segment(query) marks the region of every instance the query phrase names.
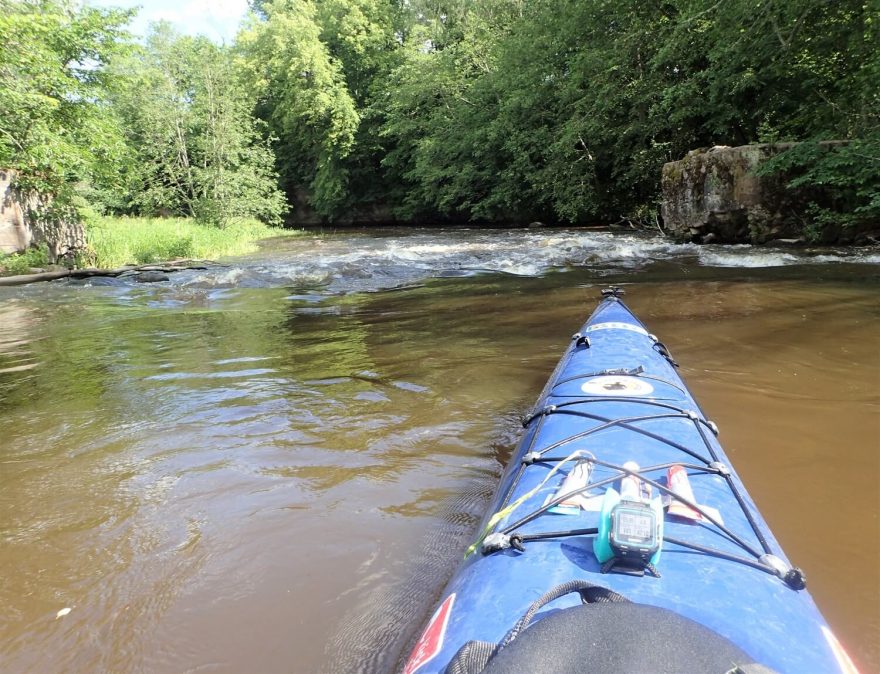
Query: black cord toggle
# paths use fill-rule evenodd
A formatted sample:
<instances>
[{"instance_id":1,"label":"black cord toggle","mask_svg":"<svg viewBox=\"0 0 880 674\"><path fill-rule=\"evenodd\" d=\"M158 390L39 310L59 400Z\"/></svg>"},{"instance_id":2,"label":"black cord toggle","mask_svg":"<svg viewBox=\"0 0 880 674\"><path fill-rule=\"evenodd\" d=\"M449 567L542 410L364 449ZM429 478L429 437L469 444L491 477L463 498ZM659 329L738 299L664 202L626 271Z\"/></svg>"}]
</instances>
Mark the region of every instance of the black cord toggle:
<instances>
[{"instance_id":1,"label":"black cord toggle","mask_svg":"<svg viewBox=\"0 0 880 674\"><path fill-rule=\"evenodd\" d=\"M554 413L557 409L556 405L548 405L548 406L523 417L521 421L522 426L525 428L529 426L533 420L539 417Z\"/></svg>"},{"instance_id":2,"label":"black cord toggle","mask_svg":"<svg viewBox=\"0 0 880 674\"><path fill-rule=\"evenodd\" d=\"M497 551L505 550L511 547L511 536L502 533L496 532L485 537L480 546L480 550L483 555L487 555Z\"/></svg>"},{"instance_id":3,"label":"black cord toggle","mask_svg":"<svg viewBox=\"0 0 880 674\"><path fill-rule=\"evenodd\" d=\"M806 586L806 577L804 573L800 568L791 566L786 562L775 555L767 553L761 556L759 561L771 569L786 585L795 590L803 590Z\"/></svg>"},{"instance_id":4,"label":"black cord toggle","mask_svg":"<svg viewBox=\"0 0 880 674\"><path fill-rule=\"evenodd\" d=\"M797 591L805 589L806 585L806 574L798 567L792 567L785 575L783 579L786 584L791 588Z\"/></svg>"}]
</instances>

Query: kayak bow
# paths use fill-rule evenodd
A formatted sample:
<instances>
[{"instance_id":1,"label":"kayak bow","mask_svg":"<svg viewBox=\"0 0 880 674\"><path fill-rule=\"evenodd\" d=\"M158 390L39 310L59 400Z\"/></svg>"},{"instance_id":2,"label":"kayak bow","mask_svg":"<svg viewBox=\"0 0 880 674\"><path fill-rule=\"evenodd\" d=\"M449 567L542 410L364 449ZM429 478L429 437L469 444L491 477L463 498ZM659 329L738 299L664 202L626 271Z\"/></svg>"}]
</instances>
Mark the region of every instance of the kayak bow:
<instances>
[{"instance_id":1,"label":"kayak bow","mask_svg":"<svg viewBox=\"0 0 880 674\"><path fill-rule=\"evenodd\" d=\"M857 672L805 589L806 576L789 562L719 445L717 427L704 415L676 371L677 364L666 347L625 307L619 288L609 288L594 313L574 336L524 425L525 430L479 532L408 659L403 673L496 674L503 672L805 672Z\"/></svg>"}]
</instances>

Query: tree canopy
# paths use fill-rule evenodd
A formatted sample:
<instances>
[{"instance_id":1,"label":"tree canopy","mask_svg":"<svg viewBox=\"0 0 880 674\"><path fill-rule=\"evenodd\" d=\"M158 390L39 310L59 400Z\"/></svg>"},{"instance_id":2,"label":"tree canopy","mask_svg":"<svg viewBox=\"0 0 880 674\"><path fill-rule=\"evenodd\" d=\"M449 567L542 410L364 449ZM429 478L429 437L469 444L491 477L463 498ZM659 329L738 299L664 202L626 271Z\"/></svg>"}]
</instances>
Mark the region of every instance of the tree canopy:
<instances>
[{"instance_id":1,"label":"tree canopy","mask_svg":"<svg viewBox=\"0 0 880 674\"><path fill-rule=\"evenodd\" d=\"M774 160L766 169L792 172L794 185L820 185L830 189L854 222L880 218L880 18L868 0L667 0L659 4L620 0L484 0L256 0L233 46L218 46L203 38L182 37L159 25L142 44L125 34L127 12L90 9L70 0L0 0L0 165L23 169L37 183L88 185L90 198L111 211L144 213L172 211L222 223L226 213L239 212L270 221L279 219L287 202L331 222L371 211L411 221L456 220L513 223L535 220L576 224L647 215L657 210L661 165L695 148L760 142L808 141ZM850 140L850 144L819 151L815 140ZM833 217L817 204L815 218Z\"/></svg>"},{"instance_id":2,"label":"tree canopy","mask_svg":"<svg viewBox=\"0 0 880 674\"><path fill-rule=\"evenodd\" d=\"M164 212L193 216L203 221L224 224L232 217L254 217L268 223L277 223L284 209L283 196L278 188L273 155L262 133L263 125L252 115L254 104L234 63L233 54L202 37L192 38L175 34L168 24L158 24L148 36L146 44L131 50L130 54L112 67L119 83L111 97L134 157L126 171L129 187L122 195L124 207L141 212Z\"/></svg>"},{"instance_id":3,"label":"tree canopy","mask_svg":"<svg viewBox=\"0 0 880 674\"><path fill-rule=\"evenodd\" d=\"M0 166L19 170L21 188L51 195L57 200L124 213L170 213L188 215L221 225L233 217L256 217L266 222L278 222L286 207L275 175L274 158L234 62L233 53L202 38L181 37L162 25L156 26L144 44L137 44L123 29L132 16L130 12L98 10L70 0L0 0Z\"/></svg>"},{"instance_id":4,"label":"tree canopy","mask_svg":"<svg viewBox=\"0 0 880 674\"><path fill-rule=\"evenodd\" d=\"M124 28L130 17L128 12L80 8L68 3L45 0L0 0L0 166L19 170L30 185L37 189L56 191L79 180L112 181L112 168L125 151L117 128L107 114L107 92L110 84L105 65L127 47Z\"/></svg>"}]
</instances>

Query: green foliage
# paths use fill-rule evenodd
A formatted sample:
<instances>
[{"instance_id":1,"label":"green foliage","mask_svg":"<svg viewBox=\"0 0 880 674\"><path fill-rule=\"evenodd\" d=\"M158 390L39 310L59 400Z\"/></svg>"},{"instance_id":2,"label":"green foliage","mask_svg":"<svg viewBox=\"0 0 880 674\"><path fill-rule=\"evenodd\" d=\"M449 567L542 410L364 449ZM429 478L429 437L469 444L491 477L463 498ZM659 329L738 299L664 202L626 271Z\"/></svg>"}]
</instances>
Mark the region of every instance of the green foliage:
<instances>
[{"instance_id":1,"label":"green foliage","mask_svg":"<svg viewBox=\"0 0 880 674\"><path fill-rule=\"evenodd\" d=\"M426 6L407 35L404 61L393 73L382 132L392 147L383 164L408 186L404 202L408 212L430 211L496 220L543 218L575 222L616 218L655 205L661 165L695 148L719 144L739 145L764 139L867 138L877 127L880 77L877 26L863 0L821 3L810 0L766 0L760 4L739 0L720 3L684 0L657 5L629 0L498 2L447 4L433 14ZM837 180L843 182L856 165L839 162ZM872 160L864 154L862 170L870 174Z\"/></svg>"},{"instance_id":2,"label":"green foliage","mask_svg":"<svg viewBox=\"0 0 880 674\"><path fill-rule=\"evenodd\" d=\"M247 96L230 52L204 38L176 36L167 24L158 24L149 36L145 47L136 50L115 68L121 83L114 93L115 109L122 118L128 142L134 154L128 176L129 208L137 212L152 214L165 212L194 217L201 221L225 226L237 218L254 218L277 225L285 208L274 170L274 157L260 133L260 126L252 116L252 102Z\"/></svg>"},{"instance_id":3,"label":"green foliage","mask_svg":"<svg viewBox=\"0 0 880 674\"><path fill-rule=\"evenodd\" d=\"M803 195L810 219L805 232L813 241L832 237L841 227L855 230L880 224L880 49L880 19L868 11L868 5L859 1L816 6L803 2L801 21L809 26L798 34L794 29L786 42L796 54L798 76L803 89L796 92L802 103L790 112L799 125L794 134L786 123L773 129L772 141L787 133L792 138L809 140L778 155L761 167L762 175L783 174L789 177L788 187ZM833 138L852 140L844 145L814 142Z\"/></svg>"},{"instance_id":4,"label":"green foliage","mask_svg":"<svg viewBox=\"0 0 880 674\"><path fill-rule=\"evenodd\" d=\"M239 219L224 228L201 224L190 218L137 218L99 217L87 226L87 239L93 255L93 263L100 268L110 268L128 264L140 264L179 258L215 259L219 257L249 253L258 249L256 241L272 237L297 235L296 231L269 227L259 221Z\"/></svg>"},{"instance_id":5,"label":"green foliage","mask_svg":"<svg viewBox=\"0 0 880 674\"><path fill-rule=\"evenodd\" d=\"M880 21L866 0L754 0L639 2L635 0L442 0L252 0L253 11L232 49L156 27L143 45L132 44L123 30L129 14L83 7L73 0L0 0L0 166L20 169L24 188L55 193L61 206L118 213L182 215L229 227L237 217L279 223L287 200L330 221L375 207L390 207L407 218L586 223L656 210L661 165L697 147L822 139L852 140L827 152L808 144L777 156L764 170L790 173L792 188L810 196L814 233L830 222L858 227L878 222L878 135L880 128Z\"/></svg>"},{"instance_id":6,"label":"green foliage","mask_svg":"<svg viewBox=\"0 0 880 674\"><path fill-rule=\"evenodd\" d=\"M49 263L48 249L44 245L36 248L30 248L21 253L6 255L0 254L0 275L20 275L30 273L31 268L45 268Z\"/></svg>"},{"instance_id":7,"label":"green foliage","mask_svg":"<svg viewBox=\"0 0 880 674\"><path fill-rule=\"evenodd\" d=\"M126 48L123 28L131 13L85 7L71 0L0 0L0 166L19 170L19 187L42 194L53 194L60 199L68 197L76 183L104 184L112 183L125 150L114 116L108 113L106 92L109 81L105 64Z\"/></svg>"},{"instance_id":8,"label":"green foliage","mask_svg":"<svg viewBox=\"0 0 880 674\"><path fill-rule=\"evenodd\" d=\"M169 212L195 216L203 221L223 225L235 218L254 218L278 224L286 206L274 172L274 157L253 114L230 52L202 38L181 38L160 26L142 48L131 43L123 28L131 16L131 12L98 10L70 0L0 0L0 166L19 170L18 186L26 191L51 196L54 209L129 212Z\"/></svg>"},{"instance_id":9,"label":"green foliage","mask_svg":"<svg viewBox=\"0 0 880 674\"><path fill-rule=\"evenodd\" d=\"M866 139L854 140L844 145L815 142L800 144L776 156L761 166L759 172L762 176L782 173L789 178L787 186L803 195L811 220L806 232L811 240L822 241L826 229L836 230L841 227L852 229L880 222L880 133Z\"/></svg>"},{"instance_id":10,"label":"green foliage","mask_svg":"<svg viewBox=\"0 0 880 674\"><path fill-rule=\"evenodd\" d=\"M361 109L370 103L372 91L388 64L389 54L396 49L397 44L394 38L394 3L387 0L318 0L315 4L315 21L320 29L320 38L331 58L339 64L349 93L357 108Z\"/></svg>"},{"instance_id":11,"label":"green foliage","mask_svg":"<svg viewBox=\"0 0 880 674\"><path fill-rule=\"evenodd\" d=\"M402 198L402 213L407 216L425 213L438 213L449 216L503 219L524 207L530 208L534 200L526 184L510 179L514 174L512 162L526 158L516 152L515 142L497 122L495 117L505 98L494 78L497 68L495 49L497 41L506 34L519 12L500 11L513 3L493 2L484 4L484 15L476 11L468 12L464 6L415 8L417 23L410 29L400 63L390 74L385 100L377 103L384 119L381 134L391 147L381 163L394 178L408 187ZM540 130L533 127L522 131L531 138L540 134Z\"/></svg>"},{"instance_id":12,"label":"green foliage","mask_svg":"<svg viewBox=\"0 0 880 674\"><path fill-rule=\"evenodd\" d=\"M353 97L347 88L341 64L331 57L327 47L321 40L315 5L307 0L276 0L261 5L266 17L263 21L253 20L238 38L245 73L273 134L279 139L276 148L282 180L290 193L300 186L310 187L312 205L320 214L329 215L338 211L347 192L347 175L342 161L351 153L360 119Z\"/></svg>"}]
</instances>

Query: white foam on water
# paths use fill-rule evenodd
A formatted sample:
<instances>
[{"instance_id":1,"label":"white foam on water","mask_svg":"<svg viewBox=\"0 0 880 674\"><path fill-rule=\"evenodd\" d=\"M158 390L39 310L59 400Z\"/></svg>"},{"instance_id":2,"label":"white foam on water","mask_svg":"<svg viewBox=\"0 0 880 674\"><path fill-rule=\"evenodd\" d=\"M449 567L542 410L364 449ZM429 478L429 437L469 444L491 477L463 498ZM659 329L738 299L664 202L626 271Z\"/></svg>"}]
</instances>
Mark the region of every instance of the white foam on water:
<instances>
[{"instance_id":1,"label":"white foam on water","mask_svg":"<svg viewBox=\"0 0 880 674\"><path fill-rule=\"evenodd\" d=\"M798 264L802 265L817 264L851 263L860 264L880 264L880 255L872 249L841 249L837 251L817 254L812 249L795 249L784 251L777 249L746 245L729 245L724 247L714 246L697 247L700 263L705 266L753 268L786 266Z\"/></svg>"},{"instance_id":2,"label":"white foam on water","mask_svg":"<svg viewBox=\"0 0 880 674\"><path fill-rule=\"evenodd\" d=\"M234 267L229 269L204 271L183 277L183 281L180 285L188 286L207 287L227 287L236 285L239 280L244 274L244 270L238 267Z\"/></svg>"},{"instance_id":3,"label":"white foam on water","mask_svg":"<svg viewBox=\"0 0 880 674\"><path fill-rule=\"evenodd\" d=\"M767 248L745 245L722 246L675 243L661 237L636 233L621 233L575 230L554 230L422 229L402 233L399 229L390 236L377 236L356 232L302 237L249 258L240 258L237 266L230 269L175 276L171 283L217 287L307 286L325 293L348 293L407 287L438 276L461 276L497 272L529 277L540 276L555 269L581 267L593 269L597 275L642 269L658 261L676 261L710 267L758 268L836 262L880 264L880 256L875 249L858 249L835 251Z\"/></svg>"},{"instance_id":4,"label":"white foam on water","mask_svg":"<svg viewBox=\"0 0 880 674\"><path fill-rule=\"evenodd\" d=\"M806 262L808 258L789 253L772 250L765 251L755 247L746 245L740 246L738 245L719 250L716 246L711 249L703 248L698 251L699 262L704 266L721 267L760 268L786 266Z\"/></svg>"},{"instance_id":5,"label":"white foam on water","mask_svg":"<svg viewBox=\"0 0 880 674\"><path fill-rule=\"evenodd\" d=\"M880 264L880 254L860 251L853 254L823 254L812 256L809 260L814 263L843 263L866 264Z\"/></svg>"}]
</instances>

